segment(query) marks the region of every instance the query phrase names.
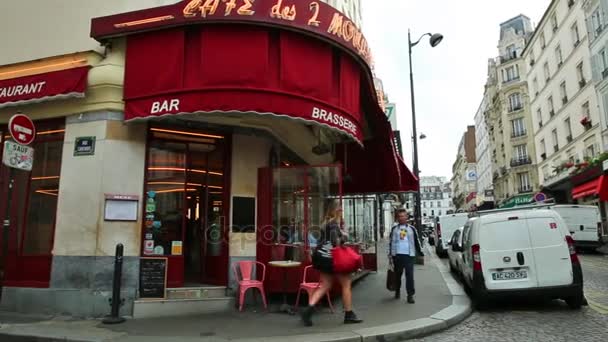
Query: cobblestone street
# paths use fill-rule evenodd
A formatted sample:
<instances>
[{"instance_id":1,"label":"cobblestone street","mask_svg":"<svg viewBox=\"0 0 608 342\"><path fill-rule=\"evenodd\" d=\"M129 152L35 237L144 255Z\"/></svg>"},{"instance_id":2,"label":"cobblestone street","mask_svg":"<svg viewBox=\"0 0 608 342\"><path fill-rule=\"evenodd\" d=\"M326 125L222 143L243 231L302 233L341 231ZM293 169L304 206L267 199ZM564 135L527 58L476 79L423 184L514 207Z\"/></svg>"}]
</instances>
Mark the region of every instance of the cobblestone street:
<instances>
[{"instance_id":1,"label":"cobblestone street","mask_svg":"<svg viewBox=\"0 0 608 342\"><path fill-rule=\"evenodd\" d=\"M498 302L489 311L475 312L464 322L444 332L414 341L426 342L479 341L511 342L532 341L538 342L549 341L553 342L566 341L607 341L608 334L608 256L587 254L581 256L584 271L585 285L585 292L590 305L579 311L571 311L564 302L558 301L534 303L527 302Z\"/></svg>"}]
</instances>

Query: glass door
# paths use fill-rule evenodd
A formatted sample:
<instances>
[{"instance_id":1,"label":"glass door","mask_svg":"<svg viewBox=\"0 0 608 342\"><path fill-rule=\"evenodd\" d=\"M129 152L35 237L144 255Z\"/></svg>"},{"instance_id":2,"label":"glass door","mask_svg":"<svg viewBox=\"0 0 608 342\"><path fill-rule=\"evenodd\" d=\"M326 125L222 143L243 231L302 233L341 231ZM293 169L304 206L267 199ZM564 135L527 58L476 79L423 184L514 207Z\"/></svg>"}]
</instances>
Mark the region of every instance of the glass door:
<instances>
[{"instance_id":1,"label":"glass door","mask_svg":"<svg viewBox=\"0 0 608 342\"><path fill-rule=\"evenodd\" d=\"M145 239L142 254L150 256L165 256L169 258L168 281L170 287L195 286L202 284L225 285L227 281L228 248L226 218L228 212L224 202L229 190L226 184L227 149L224 136L184 130L159 128L151 128L151 138L148 151L148 169L146 185L146 220L144 228Z\"/></svg>"}]
</instances>

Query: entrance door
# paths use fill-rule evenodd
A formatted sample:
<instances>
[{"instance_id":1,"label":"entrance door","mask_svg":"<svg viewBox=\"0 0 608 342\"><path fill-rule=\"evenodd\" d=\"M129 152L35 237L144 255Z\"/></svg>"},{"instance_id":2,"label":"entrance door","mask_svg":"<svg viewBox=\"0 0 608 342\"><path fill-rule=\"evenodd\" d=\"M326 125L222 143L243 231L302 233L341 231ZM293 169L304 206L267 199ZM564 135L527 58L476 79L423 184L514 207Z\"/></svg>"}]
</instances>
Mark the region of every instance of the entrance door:
<instances>
[{"instance_id":1,"label":"entrance door","mask_svg":"<svg viewBox=\"0 0 608 342\"><path fill-rule=\"evenodd\" d=\"M169 258L168 281L170 287L193 286L200 284L227 285L228 261L227 221L228 207L224 204L229 195L227 144L225 136L187 130L158 128L150 128L152 138L149 144L146 194L149 199L151 193L156 198L152 201L154 212L147 213L146 236L154 238L154 246L144 247L144 255L157 255L162 252ZM158 245L165 247L157 251L153 248ZM172 247L181 244L183 249ZM169 224L173 222L175 227Z\"/></svg>"},{"instance_id":2,"label":"entrance door","mask_svg":"<svg viewBox=\"0 0 608 342\"><path fill-rule=\"evenodd\" d=\"M224 145L214 144L215 145L191 143L189 147L189 165L187 174L188 182L188 199L190 206L188 217L190 237L187 242L190 248L188 248L194 262L189 269L189 276L197 275L199 282L207 284L222 285L226 284L228 268L226 268L228 252L226 218L228 214L224 201L226 193L225 151Z\"/></svg>"}]
</instances>

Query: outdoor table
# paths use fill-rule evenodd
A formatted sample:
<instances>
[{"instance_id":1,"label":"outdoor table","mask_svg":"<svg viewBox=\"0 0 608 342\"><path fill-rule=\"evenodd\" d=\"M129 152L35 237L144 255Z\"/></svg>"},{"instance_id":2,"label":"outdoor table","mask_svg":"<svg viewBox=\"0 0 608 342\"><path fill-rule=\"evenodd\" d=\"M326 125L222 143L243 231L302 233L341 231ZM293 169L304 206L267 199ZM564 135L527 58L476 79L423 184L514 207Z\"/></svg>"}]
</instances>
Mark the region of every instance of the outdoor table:
<instances>
[{"instance_id":1,"label":"outdoor table","mask_svg":"<svg viewBox=\"0 0 608 342\"><path fill-rule=\"evenodd\" d=\"M301 262L288 260L284 261L270 261L268 265L282 269L283 275L283 303L280 308L280 312L285 312L289 314L295 314L291 307L287 302L287 288L288 284L287 275L287 268L293 268L301 266Z\"/></svg>"}]
</instances>

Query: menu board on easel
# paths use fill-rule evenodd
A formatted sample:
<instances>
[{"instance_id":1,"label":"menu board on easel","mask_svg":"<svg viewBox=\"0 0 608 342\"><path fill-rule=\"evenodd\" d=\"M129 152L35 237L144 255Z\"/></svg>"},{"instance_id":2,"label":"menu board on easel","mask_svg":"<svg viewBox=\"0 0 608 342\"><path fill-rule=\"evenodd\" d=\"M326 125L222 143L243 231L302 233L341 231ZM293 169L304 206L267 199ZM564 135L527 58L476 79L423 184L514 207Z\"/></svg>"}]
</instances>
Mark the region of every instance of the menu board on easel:
<instances>
[{"instance_id":1,"label":"menu board on easel","mask_svg":"<svg viewBox=\"0 0 608 342\"><path fill-rule=\"evenodd\" d=\"M139 297L142 299L166 299L167 275L167 267L168 259L164 257L146 257L140 259L139 293Z\"/></svg>"}]
</instances>

